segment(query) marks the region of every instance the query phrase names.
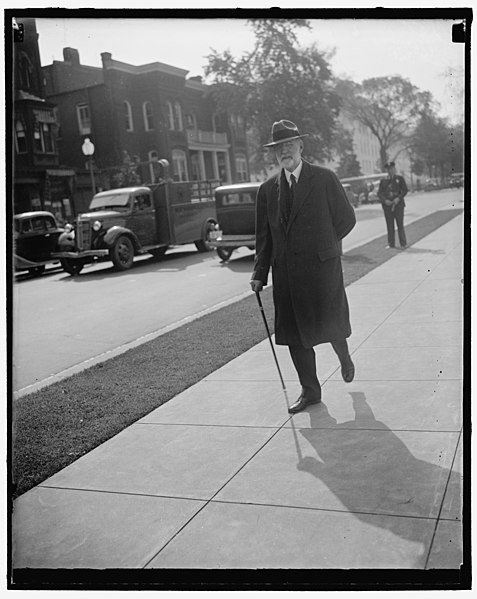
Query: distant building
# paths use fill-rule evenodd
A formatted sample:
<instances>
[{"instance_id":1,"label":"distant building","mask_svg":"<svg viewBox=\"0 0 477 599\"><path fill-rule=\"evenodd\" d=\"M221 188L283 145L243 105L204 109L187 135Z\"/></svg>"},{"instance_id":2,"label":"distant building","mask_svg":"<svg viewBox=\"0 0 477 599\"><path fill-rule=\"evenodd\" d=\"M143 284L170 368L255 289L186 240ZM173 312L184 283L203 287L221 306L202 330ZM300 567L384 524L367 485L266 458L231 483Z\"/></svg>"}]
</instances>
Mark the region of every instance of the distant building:
<instances>
[{"instance_id":1,"label":"distant building","mask_svg":"<svg viewBox=\"0 0 477 599\"><path fill-rule=\"evenodd\" d=\"M353 142L353 150L360 165L362 175L366 175L375 174L381 172L380 166L379 149L378 141L368 128L358 121L356 121L349 116L342 112L338 118L341 125L351 133ZM341 157L337 156L326 164L326 166L336 171L339 164L340 158Z\"/></svg>"},{"instance_id":2,"label":"distant building","mask_svg":"<svg viewBox=\"0 0 477 599\"><path fill-rule=\"evenodd\" d=\"M64 47L62 60L43 67L47 99L58 107L60 130L58 142L60 155L65 162L79 169L86 169L88 162L81 149L84 139L89 138L94 144L94 169L97 188L115 187L114 178L119 166L126 163L138 173L142 183L154 182L160 174L150 161L165 159L169 161L173 178L180 181L206 179L219 180L223 183L248 180L249 174L245 128L240 116L217 111L211 92L211 87L203 84L200 77L186 78L188 71L158 62L137 66L114 60L109 52L102 53L102 68L81 65L78 50ZM85 204L88 198L83 196L79 203Z\"/></svg>"},{"instance_id":3,"label":"distant building","mask_svg":"<svg viewBox=\"0 0 477 599\"><path fill-rule=\"evenodd\" d=\"M72 211L72 198L74 191L75 173L73 169L60 166L57 138L58 128L55 104L45 99L45 92L41 68L35 19L18 17L17 22L24 25L24 40L13 44L13 88L14 92L13 119L14 152L13 157L14 172L13 207L15 213L44 209L54 212L61 220L70 218Z\"/></svg>"},{"instance_id":4,"label":"distant building","mask_svg":"<svg viewBox=\"0 0 477 599\"><path fill-rule=\"evenodd\" d=\"M384 171L381 167L380 150L377 138L372 134L371 130L362 123L354 119L345 113L341 113L339 117L339 121L347 130L351 132L353 141L353 149L361 168L362 175L366 175L377 174ZM420 184L419 179L415 176L411 176L411 160L410 155L401 147L397 146L390 149L389 159L395 161L397 173L404 177L409 187L413 187ZM335 170L339 163L339 157L336 157L324 165Z\"/></svg>"}]
</instances>

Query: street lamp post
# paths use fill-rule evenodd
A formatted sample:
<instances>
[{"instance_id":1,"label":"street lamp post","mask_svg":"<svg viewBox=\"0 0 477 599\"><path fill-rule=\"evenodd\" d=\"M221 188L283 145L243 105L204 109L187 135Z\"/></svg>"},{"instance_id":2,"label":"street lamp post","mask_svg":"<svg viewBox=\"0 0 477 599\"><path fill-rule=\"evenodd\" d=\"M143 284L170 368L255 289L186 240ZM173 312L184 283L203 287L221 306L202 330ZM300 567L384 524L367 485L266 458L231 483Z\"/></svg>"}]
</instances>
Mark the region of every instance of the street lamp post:
<instances>
[{"instance_id":1,"label":"street lamp post","mask_svg":"<svg viewBox=\"0 0 477 599\"><path fill-rule=\"evenodd\" d=\"M89 157L89 165L91 180L92 191L94 196L96 192L95 181L93 169L93 156L95 148L94 144L90 140L89 138L85 138L84 142L82 146L82 151L85 156Z\"/></svg>"}]
</instances>

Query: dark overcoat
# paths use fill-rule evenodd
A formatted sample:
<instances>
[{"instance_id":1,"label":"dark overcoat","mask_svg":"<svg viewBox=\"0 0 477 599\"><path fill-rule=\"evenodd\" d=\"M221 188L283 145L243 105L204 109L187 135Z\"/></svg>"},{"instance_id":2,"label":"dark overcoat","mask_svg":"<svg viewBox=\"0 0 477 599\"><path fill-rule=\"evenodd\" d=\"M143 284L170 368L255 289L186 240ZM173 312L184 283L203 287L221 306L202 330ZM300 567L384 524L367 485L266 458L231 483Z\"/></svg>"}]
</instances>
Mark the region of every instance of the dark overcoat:
<instances>
[{"instance_id":1,"label":"dark overcoat","mask_svg":"<svg viewBox=\"0 0 477 599\"><path fill-rule=\"evenodd\" d=\"M299 344L308 347L349 337L351 333L348 304L343 283L340 240L350 232L356 223L355 213L338 178L331 170L304 162L296 187L295 196L288 222L283 215L283 206L289 187L283 171L269 179L261 185L257 193L256 212L256 257L252 279L259 280L266 286L270 267L272 268L276 344L283 345Z\"/></svg>"}]
</instances>

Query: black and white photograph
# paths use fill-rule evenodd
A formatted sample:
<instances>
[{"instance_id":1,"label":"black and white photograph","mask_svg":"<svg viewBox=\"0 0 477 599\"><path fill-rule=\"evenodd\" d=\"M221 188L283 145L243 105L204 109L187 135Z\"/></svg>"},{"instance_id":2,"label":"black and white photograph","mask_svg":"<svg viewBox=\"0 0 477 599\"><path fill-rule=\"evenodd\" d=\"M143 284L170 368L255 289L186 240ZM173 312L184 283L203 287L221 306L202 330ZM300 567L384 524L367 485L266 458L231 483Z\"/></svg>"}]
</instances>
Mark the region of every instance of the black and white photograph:
<instances>
[{"instance_id":1,"label":"black and white photograph","mask_svg":"<svg viewBox=\"0 0 477 599\"><path fill-rule=\"evenodd\" d=\"M6 135L7 485L7 585L10 590L223 590L314 591L470 590L470 285L470 60L471 8L310 8L229 6L212 8L5 8Z\"/></svg>"}]
</instances>

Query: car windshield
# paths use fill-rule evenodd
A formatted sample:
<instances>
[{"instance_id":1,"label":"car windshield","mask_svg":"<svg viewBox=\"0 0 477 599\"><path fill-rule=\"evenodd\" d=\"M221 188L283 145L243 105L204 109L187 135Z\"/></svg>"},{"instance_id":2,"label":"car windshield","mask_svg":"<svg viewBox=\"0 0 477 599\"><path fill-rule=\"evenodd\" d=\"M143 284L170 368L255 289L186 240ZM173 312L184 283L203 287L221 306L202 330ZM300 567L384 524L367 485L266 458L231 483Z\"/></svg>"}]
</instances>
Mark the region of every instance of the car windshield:
<instances>
[{"instance_id":1,"label":"car windshield","mask_svg":"<svg viewBox=\"0 0 477 599\"><path fill-rule=\"evenodd\" d=\"M123 193L113 193L106 195L93 198L90 204L89 210L94 211L99 210L107 208L127 208L130 195L129 193Z\"/></svg>"}]
</instances>

